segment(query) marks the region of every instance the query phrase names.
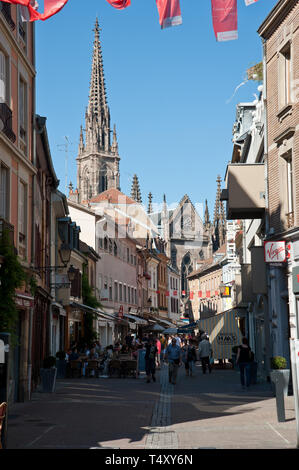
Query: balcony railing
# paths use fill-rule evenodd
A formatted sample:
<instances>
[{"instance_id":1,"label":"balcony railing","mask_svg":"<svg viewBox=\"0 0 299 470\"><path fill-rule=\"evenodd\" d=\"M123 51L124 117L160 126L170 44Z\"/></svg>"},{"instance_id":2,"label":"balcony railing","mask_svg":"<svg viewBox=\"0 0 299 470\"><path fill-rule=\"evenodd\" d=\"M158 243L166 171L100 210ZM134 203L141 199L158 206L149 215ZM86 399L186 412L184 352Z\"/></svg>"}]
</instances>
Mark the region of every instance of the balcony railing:
<instances>
[{"instance_id":1,"label":"balcony railing","mask_svg":"<svg viewBox=\"0 0 299 470\"><path fill-rule=\"evenodd\" d=\"M16 140L16 136L13 131L12 128L12 112L6 103L0 103L0 121L2 121L2 132L14 143Z\"/></svg>"},{"instance_id":2,"label":"balcony railing","mask_svg":"<svg viewBox=\"0 0 299 470\"><path fill-rule=\"evenodd\" d=\"M1 1L0 4L0 10L2 13L11 30L13 31L15 28L15 24L11 16L11 5Z\"/></svg>"},{"instance_id":3,"label":"balcony railing","mask_svg":"<svg viewBox=\"0 0 299 470\"><path fill-rule=\"evenodd\" d=\"M287 228L289 229L293 227L294 227L294 212L290 212L286 214L286 218Z\"/></svg>"}]
</instances>

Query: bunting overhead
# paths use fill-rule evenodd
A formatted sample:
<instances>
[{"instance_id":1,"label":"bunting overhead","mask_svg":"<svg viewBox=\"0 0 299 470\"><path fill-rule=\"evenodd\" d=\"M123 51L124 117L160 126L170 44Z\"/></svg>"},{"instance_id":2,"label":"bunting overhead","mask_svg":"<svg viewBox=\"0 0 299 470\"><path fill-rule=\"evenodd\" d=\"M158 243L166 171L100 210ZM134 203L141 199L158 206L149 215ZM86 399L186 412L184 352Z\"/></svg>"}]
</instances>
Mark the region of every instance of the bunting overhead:
<instances>
[{"instance_id":1,"label":"bunting overhead","mask_svg":"<svg viewBox=\"0 0 299 470\"><path fill-rule=\"evenodd\" d=\"M212 0L212 11L213 25L215 34L217 41L224 41L233 40L238 38L238 32L237 9L237 0Z\"/></svg>"},{"instance_id":2,"label":"bunting overhead","mask_svg":"<svg viewBox=\"0 0 299 470\"><path fill-rule=\"evenodd\" d=\"M159 21L162 29L173 26L182 24L182 18L181 13L180 4L179 0L156 0L159 16Z\"/></svg>"},{"instance_id":3,"label":"bunting overhead","mask_svg":"<svg viewBox=\"0 0 299 470\"><path fill-rule=\"evenodd\" d=\"M245 0L245 5L248 6L258 1L259 0Z\"/></svg>"}]
</instances>

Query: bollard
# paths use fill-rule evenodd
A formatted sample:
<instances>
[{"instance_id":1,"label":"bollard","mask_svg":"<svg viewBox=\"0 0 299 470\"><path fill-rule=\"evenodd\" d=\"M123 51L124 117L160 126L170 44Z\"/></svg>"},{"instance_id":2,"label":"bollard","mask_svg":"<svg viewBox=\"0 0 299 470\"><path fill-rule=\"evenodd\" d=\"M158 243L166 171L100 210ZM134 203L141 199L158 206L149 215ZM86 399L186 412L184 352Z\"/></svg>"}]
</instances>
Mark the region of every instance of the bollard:
<instances>
[{"instance_id":1,"label":"bollard","mask_svg":"<svg viewBox=\"0 0 299 470\"><path fill-rule=\"evenodd\" d=\"M289 375L290 371L286 369L282 370L272 370L270 374L272 382L275 384L275 393L276 399L277 417L279 422L285 422L285 411L284 398L287 394L289 379Z\"/></svg>"}]
</instances>

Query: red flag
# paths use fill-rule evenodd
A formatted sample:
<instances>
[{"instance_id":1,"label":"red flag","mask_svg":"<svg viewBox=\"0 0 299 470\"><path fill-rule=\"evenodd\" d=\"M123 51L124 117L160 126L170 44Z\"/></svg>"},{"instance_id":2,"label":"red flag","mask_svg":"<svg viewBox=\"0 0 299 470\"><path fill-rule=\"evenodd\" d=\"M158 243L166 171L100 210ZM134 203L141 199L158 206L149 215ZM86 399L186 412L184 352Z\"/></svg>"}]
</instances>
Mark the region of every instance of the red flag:
<instances>
[{"instance_id":1,"label":"red flag","mask_svg":"<svg viewBox=\"0 0 299 470\"><path fill-rule=\"evenodd\" d=\"M182 24L182 19L179 0L156 0L158 10L159 14L159 21L162 29L168 27L177 25Z\"/></svg>"},{"instance_id":2,"label":"red flag","mask_svg":"<svg viewBox=\"0 0 299 470\"><path fill-rule=\"evenodd\" d=\"M123 9L127 7L131 4L131 0L107 0L110 5L117 9Z\"/></svg>"},{"instance_id":3,"label":"red flag","mask_svg":"<svg viewBox=\"0 0 299 470\"><path fill-rule=\"evenodd\" d=\"M210 295L210 291L206 291L206 297L210 298L208 297L212 296Z\"/></svg>"},{"instance_id":4,"label":"red flag","mask_svg":"<svg viewBox=\"0 0 299 470\"><path fill-rule=\"evenodd\" d=\"M202 291L198 291L198 297L201 298L202 296Z\"/></svg>"},{"instance_id":5,"label":"red flag","mask_svg":"<svg viewBox=\"0 0 299 470\"><path fill-rule=\"evenodd\" d=\"M166 291L166 295L165 293L166 297L169 297L169 291Z\"/></svg>"},{"instance_id":6,"label":"red flag","mask_svg":"<svg viewBox=\"0 0 299 470\"><path fill-rule=\"evenodd\" d=\"M28 7L30 14L30 21L41 20L45 20L49 18L57 13L64 7L68 0L44 0L44 12L45 13L41 14L31 5L31 2L29 2Z\"/></svg>"},{"instance_id":7,"label":"red flag","mask_svg":"<svg viewBox=\"0 0 299 470\"><path fill-rule=\"evenodd\" d=\"M193 300L194 294L192 290L190 293L190 300Z\"/></svg>"},{"instance_id":8,"label":"red flag","mask_svg":"<svg viewBox=\"0 0 299 470\"><path fill-rule=\"evenodd\" d=\"M44 13L42 14L37 11L37 3L33 0L4 0L5 2L15 4L19 4L24 6L28 8L28 18L30 21L41 20L45 20L49 18L57 13L64 7L68 0L44 0ZM25 15L25 12L22 12L22 15L25 21L27 19L27 15Z\"/></svg>"},{"instance_id":9,"label":"red flag","mask_svg":"<svg viewBox=\"0 0 299 470\"><path fill-rule=\"evenodd\" d=\"M212 0L212 9L213 25L216 38L217 41L222 41L233 40L238 38L237 11L237 0Z\"/></svg>"}]
</instances>

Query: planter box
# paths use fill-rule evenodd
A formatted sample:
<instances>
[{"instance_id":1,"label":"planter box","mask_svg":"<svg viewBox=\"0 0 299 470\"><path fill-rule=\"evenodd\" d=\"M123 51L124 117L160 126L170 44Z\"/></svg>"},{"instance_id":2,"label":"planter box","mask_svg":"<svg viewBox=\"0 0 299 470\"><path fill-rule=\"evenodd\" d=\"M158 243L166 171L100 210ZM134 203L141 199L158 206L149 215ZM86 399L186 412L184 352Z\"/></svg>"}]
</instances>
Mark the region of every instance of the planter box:
<instances>
[{"instance_id":1,"label":"planter box","mask_svg":"<svg viewBox=\"0 0 299 470\"><path fill-rule=\"evenodd\" d=\"M55 368L46 369L42 368L41 367L40 372L42 387L42 392L47 393L52 393L55 391L57 368L53 367Z\"/></svg>"},{"instance_id":2,"label":"planter box","mask_svg":"<svg viewBox=\"0 0 299 470\"><path fill-rule=\"evenodd\" d=\"M275 394L276 396L278 390L283 390L283 394L284 396L288 396L288 390L290 374L290 370L288 369L282 369L278 370L271 370L270 375L271 380L275 387Z\"/></svg>"}]
</instances>

